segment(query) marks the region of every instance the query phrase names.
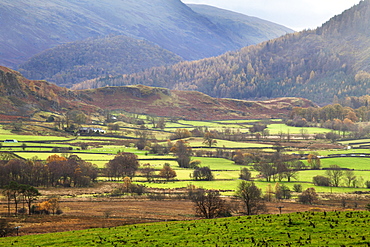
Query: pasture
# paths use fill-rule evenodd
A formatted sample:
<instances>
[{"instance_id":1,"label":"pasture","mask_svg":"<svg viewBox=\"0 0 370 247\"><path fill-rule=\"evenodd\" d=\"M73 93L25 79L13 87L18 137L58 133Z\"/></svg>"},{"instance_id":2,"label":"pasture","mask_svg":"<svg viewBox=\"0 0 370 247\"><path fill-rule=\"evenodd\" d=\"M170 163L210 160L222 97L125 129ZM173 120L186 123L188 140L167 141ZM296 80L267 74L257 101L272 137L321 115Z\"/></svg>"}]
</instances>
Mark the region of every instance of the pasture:
<instances>
[{"instance_id":1,"label":"pasture","mask_svg":"<svg viewBox=\"0 0 370 247\"><path fill-rule=\"evenodd\" d=\"M368 228L370 213L366 211L336 211L334 212L310 212L272 215L245 216L207 220L152 223L109 228L100 228L58 233L4 238L0 240L1 246L80 246L201 246L316 246L368 246L370 242L370 236Z\"/></svg>"},{"instance_id":2,"label":"pasture","mask_svg":"<svg viewBox=\"0 0 370 247\"><path fill-rule=\"evenodd\" d=\"M136 154L141 165L149 163L157 172L168 162L178 175L174 180L168 183L146 183L140 172L133 180L155 188L179 188L186 187L189 183L207 189L217 189L227 191L234 191L239 181L239 172L244 166L236 165L232 160L220 158L202 157L192 157L192 160L197 160L201 162L200 166L208 166L213 172L215 181L195 181L189 175L193 173L193 169L180 168L177 163L173 154L165 155L155 155L143 150L139 150L134 147L135 140L126 140L126 146L120 144L126 137L107 137L103 135L95 136L62 137L58 136L40 136L16 134L12 133L8 130L0 129L0 139L17 139L19 143L2 143L2 151L12 151L24 158L29 159L37 156L40 160L45 160L53 153L51 149L55 146L62 148L73 148L66 154L76 154L81 158L96 165L100 168L104 168L106 163L113 159L118 152L128 152ZM297 178L288 183L283 179L282 181L274 180L269 184L284 183L290 188L295 184L301 184L303 188L313 187L320 192L336 191L341 192L352 192L358 190L366 190L364 183L370 179L370 171L369 158L357 157L368 151L367 149L356 149L352 150L336 149L328 150L314 150L321 156L327 156L335 154L346 156L321 160L321 168L327 168L334 164L344 168L353 169L357 178L360 179L358 188L330 188L314 186L312 182L312 177L318 175L326 175L324 170L306 170L298 172ZM170 122L166 123L165 131L154 129L148 118L140 116L148 129L139 129L136 125L119 122L122 127L118 132L112 131L112 134L128 133L132 137L136 136L135 131L147 131L150 136L164 141L178 128L186 128L190 130L199 127L206 127L212 129L221 129L229 128L246 131L249 125L263 120L194 121L180 120L176 123ZM272 153L274 144L268 137L260 141L232 141L217 139L217 144L210 148L205 145L202 137L192 137L187 139L193 151L202 150L215 152L217 148L225 148L231 151L239 149L249 149L258 148L261 153L267 152ZM298 136L303 132L310 134L331 132L327 129L317 128L304 128L292 127L279 123L280 119L276 119L267 125L271 135L275 135L283 132L293 134ZM252 178L263 190L267 185L264 179L258 177L259 173L253 170L253 166L248 166L252 173ZM78 146L85 143L89 145L87 150L83 150ZM346 141L341 144L349 145L357 141ZM106 177L99 177L100 181L105 181ZM356 142L367 143L368 139ZM35 141L51 143L31 143ZM313 150L304 150L306 154ZM57 151L58 156L64 154ZM293 148L292 152L299 152Z\"/></svg>"}]
</instances>

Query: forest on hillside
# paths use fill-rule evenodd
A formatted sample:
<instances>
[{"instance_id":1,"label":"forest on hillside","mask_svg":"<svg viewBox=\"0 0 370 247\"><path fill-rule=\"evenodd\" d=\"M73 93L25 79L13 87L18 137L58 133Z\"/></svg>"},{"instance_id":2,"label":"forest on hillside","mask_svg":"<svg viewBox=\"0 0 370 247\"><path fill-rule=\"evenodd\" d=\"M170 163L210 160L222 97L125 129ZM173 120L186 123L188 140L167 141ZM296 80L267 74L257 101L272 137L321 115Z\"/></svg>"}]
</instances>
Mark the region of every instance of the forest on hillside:
<instances>
[{"instance_id":1,"label":"forest on hillside","mask_svg":"<svg viewBox=\"0 0 370 247\"><path fill-rule=\"evenodd\" d=\"M207 94L213 97L247 99L280 97L281 96L294 96L307 98L321 104L331 103L334 97L343 98L347 96L359 96L370 93L368 87L370 80L370 51L367 46L370 38L370 33L368 27L370 23L370 1L363 1L358 5L333 18L317 30L308 30L291 34L253 46L246 47L236 52L229 52L220 56L191 62L187 61L170 66L165 66L149 69L139 73L122 75L114 77L105 77L86 81L74 87L76 89L101 87L107 85L117 86L132 84L139 84L183 90L196 90Z\"/></svg>"}]
</instances>

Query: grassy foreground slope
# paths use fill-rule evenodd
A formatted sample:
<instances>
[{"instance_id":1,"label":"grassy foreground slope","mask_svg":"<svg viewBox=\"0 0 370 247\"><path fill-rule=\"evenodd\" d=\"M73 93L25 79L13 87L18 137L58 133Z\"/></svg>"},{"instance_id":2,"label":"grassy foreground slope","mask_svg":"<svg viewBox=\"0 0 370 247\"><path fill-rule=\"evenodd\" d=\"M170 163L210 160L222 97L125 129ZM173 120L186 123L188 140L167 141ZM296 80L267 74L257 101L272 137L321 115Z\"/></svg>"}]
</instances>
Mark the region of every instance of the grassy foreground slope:
<instances>
[{"instance_id":1,"label":"grassy foreground slope","mask_svg":"<svg viewBox=\"0 0 370 247\"><path fill-rule=\"evenodd\" d=\"M205 220L181 222L165 222L150 224L133 225L114 228L97 229L49 234L4 238L0 240L0 246L123 246L370 246L370 236L368 227L370 212L344 211L346 212L310 212L276 215L266 215L224 218L212 220Z\"/></svg>"}]
</instances>

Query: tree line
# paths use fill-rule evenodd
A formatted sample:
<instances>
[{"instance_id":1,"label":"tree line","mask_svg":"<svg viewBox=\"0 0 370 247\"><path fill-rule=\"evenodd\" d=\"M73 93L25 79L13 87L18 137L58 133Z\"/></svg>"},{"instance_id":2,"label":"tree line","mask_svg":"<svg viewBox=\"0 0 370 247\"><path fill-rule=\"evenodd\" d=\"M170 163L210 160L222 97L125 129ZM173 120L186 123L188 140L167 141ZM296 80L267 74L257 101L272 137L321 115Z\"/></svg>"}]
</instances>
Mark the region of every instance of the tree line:
<instances>
[{"instance_id":1,"label":"tree line","mask_svg":"<svg viewBox=\"0 0 370 247\"><path fill-rule=\"evenodd\" d=\"M85 187L96 181L98 174L98 170L97 166L83 160L76 155L69 155L68 157L64 157L57 155L50 155L46 161L41 161L36 157L32 159L26 160L15 158L8 160L4 160L0 161L0 186L3 187L7 185L12 181L21 184L25 184L37 187L43 186L48 187L62 186L69 187Z\"/></svg>"},{"instance_id":2,"label":"tree line","mask_svg":"<svg viewBox=\"0 0 370 247\"><path fill-rule=\"evenodd\" d=\"M348 106L344 106L338 103L336 104L326 105L326 106L317 108L313 107L303 108L299 107L293 108L290 114L288 119L285 120L285 123L290 126L303 127L321 127L339 131L344 137L347 132L355 138L367 136L370 132L370 128L367 126L358 124L358 123L370 121L370 109L366 102L365 105L358 108L352 108Z\"/></svg>"}]
</instances>

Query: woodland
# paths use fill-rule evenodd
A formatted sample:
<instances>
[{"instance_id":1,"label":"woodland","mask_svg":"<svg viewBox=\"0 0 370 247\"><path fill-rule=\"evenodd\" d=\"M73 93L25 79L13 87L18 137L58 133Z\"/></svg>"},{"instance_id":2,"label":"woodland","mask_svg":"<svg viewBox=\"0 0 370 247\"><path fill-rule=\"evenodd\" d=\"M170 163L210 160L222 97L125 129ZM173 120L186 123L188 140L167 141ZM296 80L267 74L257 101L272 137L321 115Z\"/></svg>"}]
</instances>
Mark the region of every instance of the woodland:
<instances>
[{"instance_id":1,"label":"woodland","mask_svg":"<svg viewBox=\"0 0 370 247\"><path fill-rule=\"evenodd\" d=\"M301 32L289 34L254 46L249 46L235 52L230 52L220 56L191 62L187 61L170 66L149 69L143 72L112 77L104 77L84 82L74 86L75 89L90 88L96 88L105 85L118 86L132 84L142 84L182 90L196 90L214 97L245 99L293 96L307 98L319 104L327 104L332 102L335 97L342 99L348 96L360 96L368 93L369 69L368 65L369 57L367 46L370 34L368 29L370 5L369 1L363 1L357 5L332 19L316 30L306 30Z\"/></svg>"}]
</instances>

